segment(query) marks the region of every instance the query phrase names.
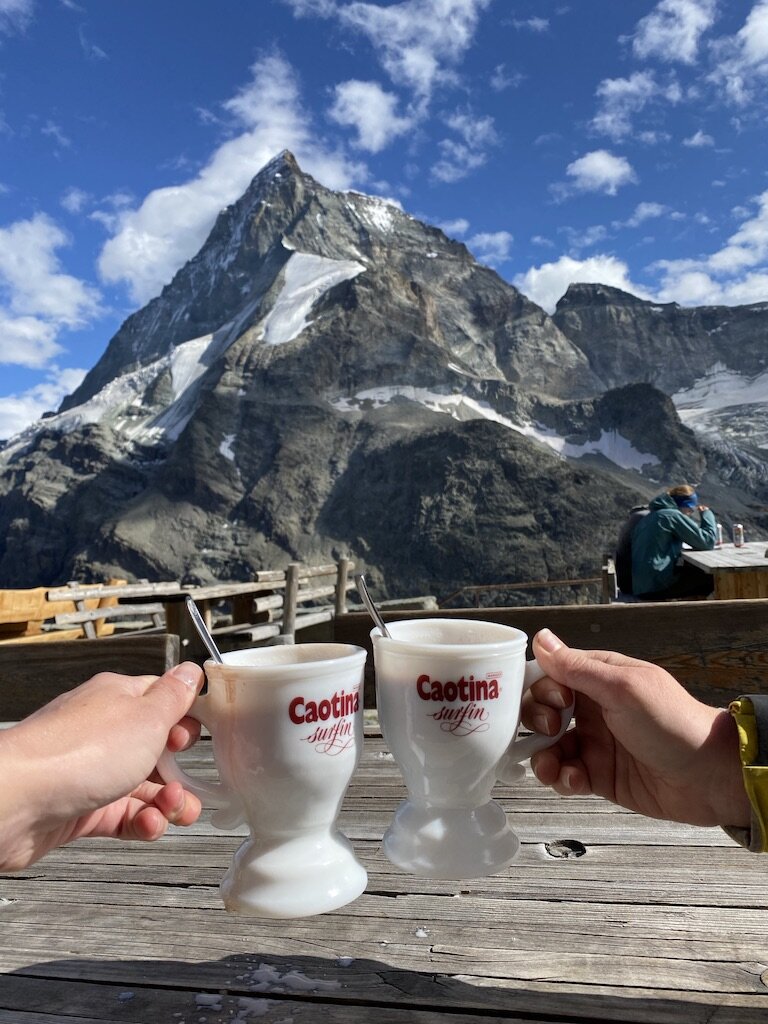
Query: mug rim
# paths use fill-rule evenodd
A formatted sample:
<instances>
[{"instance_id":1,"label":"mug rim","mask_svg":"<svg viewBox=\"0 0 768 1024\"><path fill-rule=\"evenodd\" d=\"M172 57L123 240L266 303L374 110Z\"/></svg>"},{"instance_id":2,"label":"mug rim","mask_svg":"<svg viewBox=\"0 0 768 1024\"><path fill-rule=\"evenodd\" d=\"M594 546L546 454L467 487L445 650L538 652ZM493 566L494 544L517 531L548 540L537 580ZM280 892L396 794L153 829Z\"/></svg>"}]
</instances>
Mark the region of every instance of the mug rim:
<instances>
[{"instance_id":1,"label":"mug rim","mask_svg":"<svg viewBox=\"0 0 768 1024\"><path fill-rule=\"evenodd\" d=\"M315 641L305 643L254 647L223 653L223 664L209 658L202 664L207 676L209 670L248 670L274 672L284 675L293 671L305 671L322 672L335 671L342 667L367 658L366 649L358 645L333 641ZM248 656L258 652L259 658L255 661L248 660ZM308 657L293 657L298 651Z\"/></svg>"},{"instance_id":2,"label":"mug rim","mask_svg":"<svg viewBox=\"0 0 768 1024\"><path fill-rule=\"evenodd\" d=\"M416 628L418 624L435 623L453 623L476 628L478 624L487 625L513 633L506 639L445 642L400 638L393 636L385 637L376 625L370 632L371 641L376 645L382 645L392 654L404 654L411 650L418 649L435 653L439 652L452 654L465 653L475 653L481 649L488 651L496 651L523 648L527 646L529 638L525 632L516 627L483 619L435 617L403 619L386 622L387 629L403 624L413 624Z\"/></svg>"}]
</instances>

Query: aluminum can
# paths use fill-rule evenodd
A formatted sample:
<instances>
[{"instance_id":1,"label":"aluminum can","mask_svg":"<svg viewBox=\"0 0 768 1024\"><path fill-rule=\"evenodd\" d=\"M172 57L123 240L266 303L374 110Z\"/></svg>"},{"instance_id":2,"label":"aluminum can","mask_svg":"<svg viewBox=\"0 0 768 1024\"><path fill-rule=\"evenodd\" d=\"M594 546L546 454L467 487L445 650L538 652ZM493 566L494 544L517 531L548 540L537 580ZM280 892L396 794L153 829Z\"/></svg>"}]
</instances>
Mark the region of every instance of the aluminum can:
<instances>
[{"instance_id":1,"label":"aluminum can","mask_svg":"<svg viewBox=\"0 0 768 1024\"><path fill-rule=\"evenodd\" d=\"M722 524L718 522L716 525L716 541L715 546L720 548L723 544L724 536Z\"/></svg>"},{"instance_id":2,"label":"aluminum can","mask_svg":"<svg viewBox=\"0 0 768 1024\"><path fill-rule=\"evenodd\" d=\"M733 525L733 542L734 546L739 547L743 546L745 542L744 539L744 529L742 524L737 523Z\"/></svg>"}]
</instances>

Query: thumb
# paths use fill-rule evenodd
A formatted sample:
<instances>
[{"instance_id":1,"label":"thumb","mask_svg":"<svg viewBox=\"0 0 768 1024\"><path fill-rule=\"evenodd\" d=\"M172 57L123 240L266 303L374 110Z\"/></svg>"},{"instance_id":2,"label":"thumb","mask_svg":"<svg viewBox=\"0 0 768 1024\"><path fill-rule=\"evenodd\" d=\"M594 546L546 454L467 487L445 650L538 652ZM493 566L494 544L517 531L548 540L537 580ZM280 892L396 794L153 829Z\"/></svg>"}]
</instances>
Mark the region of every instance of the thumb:
<instances>
[{"instance_id":1,"label":"thumb","mask_svg":"<svg viewBox=\"0 0 768 1024\"><path fill-rule=\"evenodd\" d=\"M599 703L605 704L608 694L606 688L614 686L627 676L627 669L639 667L644 663L615 652L605 651L588 651L570 648L549 630L545 629L537 633L533 641L533 652L540 666L550 678L574 691L584 694Z\"/></svg>"},{"instance_id":2,"label":"thumb","mask_svg":"<svg viewBox=\"0 0 768 1024\"><path fill-rule=\"evenodd\" d=\"M186 715L202 685L204 674L202 669L193 662L184 662L169 670L163 675L151 681L144 692L143 699L151 703L153 712L170 727Z\"/></svg>"}]
</instances>

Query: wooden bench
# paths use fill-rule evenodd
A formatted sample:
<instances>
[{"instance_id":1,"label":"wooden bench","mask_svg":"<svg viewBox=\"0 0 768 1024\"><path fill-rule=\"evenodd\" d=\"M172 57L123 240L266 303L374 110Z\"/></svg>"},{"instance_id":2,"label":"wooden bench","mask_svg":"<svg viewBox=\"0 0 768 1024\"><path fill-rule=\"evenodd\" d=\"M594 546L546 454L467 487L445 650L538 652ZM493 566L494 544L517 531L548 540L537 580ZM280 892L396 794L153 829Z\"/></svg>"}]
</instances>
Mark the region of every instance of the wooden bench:
<instances>
[{"instance_id":1,"label":"wooden bench","mask_svg":"<svg viewBox=\"0 0 768 1024\"><path fill-rule=\"evenodd\" d=\"M484 619L519 627L531 637L541 628L549 628L571 646L589 649L607 649L652 662L665 668L699 699L721 707L740 693L768 692L768 599L653 603L446 610L395 615L384 613L385 622L399 618L440 617ZM373 624L366 613L339 615L334 621L334 640L358 645L372 651L369 634ZM366 707L375 706L372 652L366 666Z\"/></svg>"},{"instance_id":2,"label":"wooden bench","mask_svg":"<svg viewBox=\"0 0 768 1024\"><path fill-rule=\"evenodd\" d=\"M106 636L113 632L114 626L106 620L118 603L117 595L125 581L112 581L107 585L98 584L89 588L87 596L81 598L70 586L53 590L43 587L28 589L0 589L0 643L36 643L78 638L85 635ZM87 627L82 624L87 618Z\"/></svg>"},{"instance_id":3,"label":"wooden bench","mask_svg":"<svg viewBox=\"0 0 768 1024\"><path fill-rule=\"evenodd\" d=\"M179 638L174 635L162 634L143 636L98 638L80 642L62 641L39 644L33 643L0 645L0 722L18 721L60 694L73 688L99 672L106 671L132 675L161 674L181 660Z\"/></svg>"}]
</instances>

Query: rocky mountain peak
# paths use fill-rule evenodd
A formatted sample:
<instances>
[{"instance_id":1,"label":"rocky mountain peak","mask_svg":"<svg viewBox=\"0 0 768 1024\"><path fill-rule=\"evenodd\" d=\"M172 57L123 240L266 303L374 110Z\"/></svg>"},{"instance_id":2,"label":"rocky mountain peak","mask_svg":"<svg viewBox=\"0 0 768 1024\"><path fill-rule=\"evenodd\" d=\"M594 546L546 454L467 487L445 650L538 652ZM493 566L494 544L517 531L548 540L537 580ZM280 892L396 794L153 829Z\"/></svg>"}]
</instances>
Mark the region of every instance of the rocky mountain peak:
<instances>
[{"instance_id":1,"label":"rocky mountain peak","mask_svg":"<svg viewBox=\"0 0 768 1024\"><path fill-rule=\"evenodd\" d=\"M653 303L621 289L606 285L591 283L571 283L558 302L556 308L556 313L561 313L583 307L620 307L624 306L636 309L653 306L657 308L668 309L679 308L676 303L663 304Z\"/></svg>"},{"instance_id":2,"label":"rocky mountain peak","mask_svg":"<svg viewBox=\"0 0 768 1024\"><path fill-rule=\"evenodd\" d=\"M716 452L681 422L670 396L702 379L717 364L739 375L767 360L759 328L768 318L757 307L688 309L657 305L603 285L573 285L552 318L458 243L381 197L330 190L304 172L286 150L260 169L241 198L220 212L204 245L155 299L127 319L77 391L53 414L0 450L0 574L21 585L117 574L197 580L246 578L255 568L347 555L379 575L382 592L439 591L491 579L591 576L614 536L617 513L690 467L721 480L737 458L741 461L729 499L741 521L750 522L742 494L768 492L761 453L733 440ZM359 506L362 491L377 495L374 514Z\"/></svg>"}]
</instances>

